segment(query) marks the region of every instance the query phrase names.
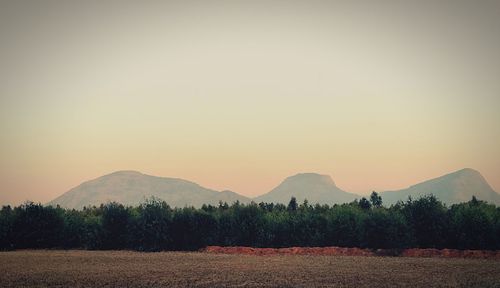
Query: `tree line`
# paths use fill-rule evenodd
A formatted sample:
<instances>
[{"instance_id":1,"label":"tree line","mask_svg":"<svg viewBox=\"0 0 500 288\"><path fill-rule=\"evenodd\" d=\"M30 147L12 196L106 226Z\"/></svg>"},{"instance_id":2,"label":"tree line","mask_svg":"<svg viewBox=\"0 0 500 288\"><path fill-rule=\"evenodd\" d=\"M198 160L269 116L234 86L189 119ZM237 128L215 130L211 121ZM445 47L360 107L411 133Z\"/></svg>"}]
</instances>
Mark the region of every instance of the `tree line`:
<instances>
[{"instance_id":1,"label":"tree line","mask_svg":"<svg viewBox=\"0 0 500 288\"><path fill-rule=\"evenodd\" d=\"M307 200L299 204L293 196L288 205L268 203L253 203L246 205L237 202L231 205L222 202L217 205L203 205L199 210L192 207L172 208L162 200L151 198L136 207L127 207L118 203L109 203L96 207L87 207L82 210L71 210L28 202L17 207L4 206L0 212L0 250L33 248L126 249L145 251L180 250L195 250L209 245L269 247L312 246L330 246L396 249L413 247L424 248L487 249L495 250L500 249L500 207L473 198L469 202L447 206L431 195L398 203L389 207L384 207L380 196L374 191L370 197L339 205L310 205Z\"/></svg>"}]
</instances>

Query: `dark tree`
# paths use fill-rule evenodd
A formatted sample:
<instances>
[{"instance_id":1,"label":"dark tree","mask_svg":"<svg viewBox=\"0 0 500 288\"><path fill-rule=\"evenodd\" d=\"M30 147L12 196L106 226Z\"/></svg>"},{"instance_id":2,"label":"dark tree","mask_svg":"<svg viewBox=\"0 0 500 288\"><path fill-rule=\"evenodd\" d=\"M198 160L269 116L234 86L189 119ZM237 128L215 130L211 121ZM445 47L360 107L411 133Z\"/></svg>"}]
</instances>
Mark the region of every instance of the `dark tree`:
<instances>
[{"instance_id":1,"label":"dark tree","mask_svg":"<svg viewBox=\"0 0 500 288\"><path fill-rule=\"evenodd\" d=\"M373 191L370 196L370 201L373 206L377 208L381 207L382 205L382 199L377 192Z\"/></svg>"},{"instance_id":2,"label":"dark tree","mask_svg":"<svg viewBox=\"0 0 500 288\"><path fill-rule=\"evenodd\" d=\"M291 201L290 199L288 206L287 207L288 211L296 211L298 207L297 201L295 197L291 197Z\"/></svg>"},{"instance_id":3,"label":"dark tree","mask_svg":"<svg viewBox=\"0 0 500 288\"><path fill-rule=\"evenodd\" d=\"M173 246L175 250L195 250L210 244L213 244L217 238L217 222L214 216L204 211L186 207L186 208L174 210L173 222L172 227Z\"/></svg>"},{"instance_id":4,"label":"dark tree","mask_svg":"<svg viewBox=\"0 0 500 288\"><path fill-rule=\"evenodd\" d=\"M101 206L102 212L102 249L122 249L126 248L128 243L129 237L129 229L130 217L128 209L122 205L114 202Z\"/></svg>"},{"instance_id":5,"label":"dark tree","mask_svg":"<svg viewBox=\"0 0 500 288\"><path fill-rule=\"evenodd\" d=\"M171 229L172 223L172 212L169 206L164 201L153 198L148 200L147 200L139 206L138 215L134 223L135 233L133 241L135 246L140 250L153 251L168 250L172 245L172 233Z\"/></svg>"},{"instance_id":6,"label":"dark tree","mask_svg":"<svg viewBox=\"0 0 500 288\"><path fill-rule=\"evenodd\" d=\"M36 204L32 202L28 202L14 209L15 216L12 231L13 239L15 239L14 248L43 248L60 247L62 243L62 238L64 226L64 221L62 215L64 210L51 207L52 206L45 207L40 204Z\"/></svg>"},{"instance_id":7,"label":"dark tree","mask_svg":"<svg viewBox=\"0 0 500 288\"><path fill-rule=\"evenodd\" d=\"M3 206L0 212L0 250L9 250L14 248L14 241L12 233L13 233L14 221L15 217L12 209L10 206Z\"/></svg>"},{"instance_id":8,"label":"dark tree","mask_svg":"<svg viewBox=\"0 0 500 288\"><path fill-rule=\"evenodd\" d=\"M494 205L490 205L484 202L480 201L474 197L470 202L453 205L449 211L448 210L450 221L449 245L461 249L495 249L497 239L495 236L495 218L496 210Z\"/></svg>"},{"instance_id":9,"label":"dark tree","mask_svg":"<svg viewBox=\"0 0 500 288\"><path fill-rule=\"evenodd\" d=\"M360 241L362 230L362 225L364 217L365 217L362 211L357 206L345 205L337 206L331 210L328 216L328 220L327 237L326 235L327 246L355 247L360 245Z\"/></svg>"},{"instance_id":10,"label":"dark tree","mask_svg":"<svg viewBox=\"0 0 500 288\"><path fill-rule=\"evenodd\" d=\"M371 205L370 201L369 201L364 197L362 197L359 202L359 207L364 210L368 210L371 209Z\"/></svg>"},{"instance_id":11,"label":"dark tree","mask_svg":"<svg viewBox=\"0 0 500 288\"><path fill-rule=\"evenodd\" d=\"M82 210L67 210L56 207L47 207L29 202L13 209L7 205L0 210L0 249L44 248L131 249L147 251L176 250L196 250L208 245L270 247L313 246L365 247L374 249L387 248L427 247L469 249L500 249L500 208L473 197L471 201L446 207L432 195L422 197L416 200L401 201L390 207L384 207L379 195L373 192L369 201L365 198L344 204L325 205L304 203L299 206L294 196L287 205L276 203L242 204L238 202L231 205L221 202L216 206L207 204L198 209L190 207L172 209L163 201L155 198L146 201L137 207L126 207L117 203L110 203L97 207L86 207Z\"/></svg>"},{"instance_id":12,"label":"dark tree","mask_svg":"<svg viewBox=\"0 0 500 288\"><path fill-rule=\"evenodd\" d=\"M443 248L445 243L446 233L449 226L447 216L446 209L440 201L433 195L428 195L416 200L409 200L404 207L404 212L409 224L413 230L414 239L416 243L417 247L426 248Z\"/></svg>"},{"instance_id":13,"label":"dark tree","mask_svg":"<svg viewBox=\"0 0 500 288\"><path fill-rule=\"evenodd\" d=\"M406 235L410 232L403 214L396 214L397 212L391 212L385 209L375 209L369 212L369 217L366 217L363 226L364 236L362 242L363 246L373 248L403 248L409 245Z\"/></svg>"},{"instance_id":14,"label":"dark tree","mask_svg":"<svg viewBox=\"0 0 500 288\"><path fill-rule=\"evenodd\" d=\"M83 214L78 211L74 210L69 210L64 213L64 218L63 241L62 245L66 248L75 248L82 247L84 244L86 232L85 221Z\"/></svg>"}]
</instances>

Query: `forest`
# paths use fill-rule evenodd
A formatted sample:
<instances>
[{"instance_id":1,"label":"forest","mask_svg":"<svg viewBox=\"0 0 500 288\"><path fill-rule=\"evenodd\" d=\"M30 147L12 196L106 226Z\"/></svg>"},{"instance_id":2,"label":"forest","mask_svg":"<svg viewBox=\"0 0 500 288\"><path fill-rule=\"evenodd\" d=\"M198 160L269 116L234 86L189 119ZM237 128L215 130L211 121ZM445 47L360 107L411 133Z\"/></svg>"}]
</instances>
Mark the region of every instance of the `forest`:
<instances>
[{"instance_id":1,"label":"forest","mask_svg":"<svg viewBox=\"0 0 500 288\"><path fill-rule=\"evenodd\" d=\"M165 202L154 198L148 199L136 207L128 207L112 202L96 207L87 207L82 210L71 210L28 202L17 207L3 206L0 212L0 250L27 249L78 249L101 250L129 249L141 251L196 250L209 245L266 247L321 246L357 247L377 249L432 248L480 249L500 250L500 207L479 200L474 197L468 202L447 206L431 195L399 202L389 207L384 207L380 196L374 191L370 197L339 205L311 205L306 201L299 204L293 196L288 205L268 203L253 203L244 205L237 202L231 205L222 202L215 206L205 205L198 209L192 207L172 208Z\"/></svg>"}]
</instances>

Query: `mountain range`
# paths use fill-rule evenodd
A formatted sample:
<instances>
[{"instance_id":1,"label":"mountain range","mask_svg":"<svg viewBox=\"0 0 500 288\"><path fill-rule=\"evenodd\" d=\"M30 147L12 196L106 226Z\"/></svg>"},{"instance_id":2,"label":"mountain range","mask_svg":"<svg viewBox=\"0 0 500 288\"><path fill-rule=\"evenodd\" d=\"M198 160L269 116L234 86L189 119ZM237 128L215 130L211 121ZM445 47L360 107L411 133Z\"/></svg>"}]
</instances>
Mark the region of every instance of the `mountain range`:
<instances>
[{"instance_id":1,"label":"mountain range","mask_svg":"<svg viewBox=\"0 0 500 288\"><path fill-rule=\"evenodd\" d=\"M242 203L259 202L270 202L287 204L292 196L301 204L306 198L310 204L337 204L349 202L364 196L344 191L337 186L330 176L313 173L301 173L287 178L280 184L269 192L252 199L231 191L217 191L203 187L193 182L181 179L152 176L135 171L118 171L83 183L51 201L47 205L59 205L65 208L80 209L86 206L97 206L103 203L114 201L127 205L137 205L152 196L164 200L172 207L180 207L189 206L200 207L204 204L217 205L219 201L231 203L238 201ZM400 200L407 200L409 196L415 199L427 194L432 194L448 205L468 201L474 196L481 200L500 205L500 194L494 191L478 171L467 168L399 190L380 192L384 205L393 204Z\"/></svg>"}]
</instances>

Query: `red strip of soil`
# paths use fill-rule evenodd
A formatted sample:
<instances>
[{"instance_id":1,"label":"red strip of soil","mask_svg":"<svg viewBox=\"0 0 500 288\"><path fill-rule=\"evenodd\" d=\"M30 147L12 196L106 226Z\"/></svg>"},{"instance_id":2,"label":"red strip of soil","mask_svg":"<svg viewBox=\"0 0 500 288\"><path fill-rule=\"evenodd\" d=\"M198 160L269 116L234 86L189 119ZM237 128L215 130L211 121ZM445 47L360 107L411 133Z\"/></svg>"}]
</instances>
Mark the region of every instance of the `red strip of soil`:
<instances>
[{"instance_id":1,"label":"red strip of soil","mask_svg":"<svg viewBox=\"0 0 500 288\"><path fill-rule=\"evenodd\" d=\"M500 260L500 251L472 250L440 249L422 249L414 248L401 250L385 249L381 249L375 250L358 248L336 247L300 247L278 248L263 248L243 247L239 246L233 247L209 246L200 250L203 252L211 253L234 254L257 255L314 255L343 256L392 256L415 257L433 257L456 258L470 258L493 259Z\"/></svg>"}]
</instances>

